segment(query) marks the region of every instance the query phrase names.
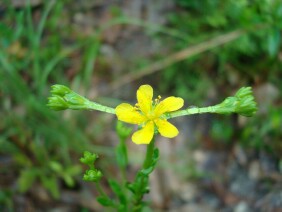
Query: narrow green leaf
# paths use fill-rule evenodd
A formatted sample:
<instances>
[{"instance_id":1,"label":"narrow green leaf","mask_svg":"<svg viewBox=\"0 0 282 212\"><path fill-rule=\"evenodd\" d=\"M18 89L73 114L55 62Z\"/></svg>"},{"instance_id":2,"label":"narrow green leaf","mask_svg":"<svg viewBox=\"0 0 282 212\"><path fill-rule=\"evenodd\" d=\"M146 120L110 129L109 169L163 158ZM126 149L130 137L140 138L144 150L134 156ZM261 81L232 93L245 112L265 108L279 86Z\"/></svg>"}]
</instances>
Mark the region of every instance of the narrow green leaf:
<instances>
[{"instance_id":1,"label":"narrow green leaf","mask_svg":"<svg viewBox=\"0 0 282 212\"><path fill-rule=\"evenodd\" d=\"M51 194L54 198L58 199L60 195L59 191L58 186L57 178L52 176L46 176L44 175L43 177L42 175L40 179L45 189L47 189Z\"/></svg>"},{"instance_id":2,"label":"narrow green leaf","mask_svg":"<svg viewBox=\"0 0 282 212\"><path fill-rule=\"evenodd\" d=\"M109 197L105 196L100 196L95 199L102 205L105 206L112 206L115 204L113 202Z\"/></svg>"},{"instance_id":3,"label":"narrow green leaf","mask_svg":"<svg viewBox=\"0 0 282 212\"><path fill-rule=\"evenodd\" d=\"M123 192L123 188L119 185L119 183L114 180L109 180L109 182L110 186L113 191L118 197L120 201L122 204L126 204L126 198Z\"/></svg>"},{"instance_id":4,"label":"narrow green leaf","mask_svg":"<svg viewBox=\"0 0 282 212\"><path fill-rule=\"evenodd\" d=\"M25 170L20 173L19 182L18 180L19 184L19 188L20 192L26 192L33 184L36 178L37 174L37 170L30 168L32 169L29 169Z\"/></svg>"},{"instance_id":5,"label":"narrow green leaf","mask_svg":"<svg viewBox=\"0 0 282 212\"><path fill-rule=\"evenodd\" d=\"M280 36L280 31L278 30L273 30L268 34L267 41L267 47L269 55L273 57L274 56L278 53L280 46L281 39Z\"/></svg>"},{"instance_id":6,"label":"narrow green leaf","mask_svg":"<svg viewBox=\"0 0 282 212\"><path fill-rule=\"evenodd\" d=\"M117 162L120 167L126 167L128 163L127 154L127 152L124 146L125 145L118 145L116 149L116 152Z\"/></svg>"}]
</instances>

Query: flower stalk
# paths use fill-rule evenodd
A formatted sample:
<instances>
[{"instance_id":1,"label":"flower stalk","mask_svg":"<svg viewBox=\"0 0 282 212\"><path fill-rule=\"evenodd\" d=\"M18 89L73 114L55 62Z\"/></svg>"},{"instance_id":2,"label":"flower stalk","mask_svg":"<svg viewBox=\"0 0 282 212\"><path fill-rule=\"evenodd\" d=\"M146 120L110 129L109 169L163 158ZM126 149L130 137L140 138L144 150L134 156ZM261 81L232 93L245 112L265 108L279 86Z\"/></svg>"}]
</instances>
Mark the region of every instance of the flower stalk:
<instances>
[{"instance_id":1,"label":"flower stalk","mask_svg":"<svg viewBox=\"0 0 282 212\"><path fill-rule=\"evenodd\" d=\"M47 106L56 111L69 109L76 110L97 110L103 112L114 114L115 114L115 109L110 107L99 104L100 103L93 102L82 96L73 91L67 87L63 85L57 85L59 84L51 86L51 97L48 98L48 101Z\"/></svg>"},{"instance_id":2,"label":"flower stalk","mask_svg":"<svg viewBox=\"0 0 282 212\"><path fill-rule=\"evenodd\" d=\"M174 111L169 111L159 115L167 119L169 119L177 117L196 114L209 113L226 114L237 113L240 115L249 117L254 115L258 111L257 104L254 99L253 93L251 87L243 87L238 90L234 96L228 97L221 103L214 106L202 107L191 106L187 109ZM51 91L52 96L48 98L47 106L54 110L63 110L67 109L80 110L95 110L112 114L116 114L117 111L114 108L102 105L98 103L91 101L84 97L78 94L67 87L63 85L53 85ZM139 115L135 116L136 120L128 120L128 116L122 117L123 113L120 119L125 119L125 122L141 122L137 119L143 121L142 116L140 119ZM127 112L132 109L127 103L126 108Z\"/></svg>"},{"instance_id":3,"label":"flower stalk","mask_svg":"<svg viewBox=\"0 0 282 212\"><path fill-rule=\"evenodd\" d=\"M254 99L253 93L251 87L242 87L242 88L238 90L234 96L228 97L221 103L214 106L202 107L202 108L194 106L190 107L186 109L168 113L166 115L167 119L183 116L188 115L207 113L227 114L236 113L243 116L250 117L254 115L257 111L258 110L257 105L257 104Z\"/></svg>"}]
</instances>

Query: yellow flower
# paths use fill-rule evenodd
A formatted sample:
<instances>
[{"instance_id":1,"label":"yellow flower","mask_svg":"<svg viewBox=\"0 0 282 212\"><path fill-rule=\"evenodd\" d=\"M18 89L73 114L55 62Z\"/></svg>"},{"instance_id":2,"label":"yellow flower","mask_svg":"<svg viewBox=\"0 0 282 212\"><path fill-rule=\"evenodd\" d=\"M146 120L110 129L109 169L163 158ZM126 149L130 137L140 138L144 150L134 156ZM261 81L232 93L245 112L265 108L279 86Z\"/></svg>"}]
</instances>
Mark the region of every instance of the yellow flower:
<instances>
[{"instance_id":1,"label":"yellow flower","mask_svg":"<svg viewBox=\"0 0 282 212\"><path fill-rule=\"evenodd\" d=\"M155 130L156 129L162 136L170 138L177 136L179 132L178 132L177 128L166 120L165 113L178 110L184 105L184 99L172 96L167 98L162 101L159 101L161 97L159 96L154 102L152 101L153 95L153 88L149 85L141 85L137 91L137 100L138 102L135 107L127 103L122 103L116 107L116 114L119 120L125 122L132 124L138 124L143 128L133 133L132 138L133 142L137 144L149 144L153 137Z\"/></svg>"}]
</instances>

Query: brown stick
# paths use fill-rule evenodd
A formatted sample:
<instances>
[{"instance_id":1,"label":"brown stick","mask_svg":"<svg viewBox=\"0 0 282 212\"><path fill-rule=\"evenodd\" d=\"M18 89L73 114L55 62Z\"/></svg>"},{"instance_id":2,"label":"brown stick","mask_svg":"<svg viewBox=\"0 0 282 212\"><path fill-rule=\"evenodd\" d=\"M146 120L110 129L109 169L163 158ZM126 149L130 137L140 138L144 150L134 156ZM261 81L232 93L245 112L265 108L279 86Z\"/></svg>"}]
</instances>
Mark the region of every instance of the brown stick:
<instances>
[{"instance_id":1,"label":"brown stick","mask_svg":"<svg viewBox=\"0 0 282 212\"><path fill-rule=\"evenodd\" d=\"M115 90L119 88L125 84L128 83L132 82L147 75L149 75L162 70L167 67L175 63L193 56L198 54L212 49L219 46L230 42L236 39L246 33L242 30L238 30L231 32L206 41L196 45L187 48L173 54L152 64L133 73L130 73L123 76L117 80L115 81L109 86L111 90Z\"/></svg>"}]
</instances>

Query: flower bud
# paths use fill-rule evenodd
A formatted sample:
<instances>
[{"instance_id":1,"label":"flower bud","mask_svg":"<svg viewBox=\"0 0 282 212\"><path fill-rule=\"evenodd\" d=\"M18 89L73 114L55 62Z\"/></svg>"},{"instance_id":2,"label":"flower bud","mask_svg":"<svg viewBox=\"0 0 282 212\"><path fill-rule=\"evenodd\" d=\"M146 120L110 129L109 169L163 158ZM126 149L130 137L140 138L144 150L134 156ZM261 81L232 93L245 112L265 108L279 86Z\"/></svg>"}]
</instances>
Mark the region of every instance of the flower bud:
<instances>
[{"instance_id":1,"label":"flower bud","mask_svg":"<svg viewBox=\"0 0 282 212\"><path fill-rule=\"evenodd\" d=\"M257 104L254 100L254 97L252 92L251 87L242 87L242 88L238 90L238 91L235 95L238 99L238 101L236 105L235 112L236 112L241 115L246 116L252 116L257 112L258 108L257 109Z\"/></svg>"},{"instance_id":2,"label":"flower bud","mask_svg":"<svg viewBox=\"0 0 282 212\"><path fill-rule=\"evenodd\" d=\"M63 85L56 84L56 85L51 86L51 93L54 95L62 96L62 97L67 94L72 92L69 88Z\"/></svg>"},{"instance_id":3,"label":"flower bud","mask_svg":"<svg viewBox=\"0 0 282 212\"><path fill-rule=\"evenodd\" d=\"M235 95L236 96L226 98L223 102L215 106L214 107L215 112L220 114L224 114L237 113L243 116L252 116L256 113L257 109L258 111L257 104L254 100L254 97L252 92L251 87L243 87L237 91Z\"/></svg>"},{"instance_id":4,"label":"flower bud","mask_svg":"<svg viewBox=\"0 0 282 212\"><path fill-rule=\"evenodd\" d=\"M81 162L87 165L91 165L95 162L98 157L98 155L93 153L91 153L87 151L85 151L83 157L81 158L80 159Z\"/></svg>"},{"instance_id":5,"label":"flower bud","mask_svg":"<svg viewBox=\"0 0 282 212\"><path fill-rule=\"evenodd\" d=\"M99 181L103 175L104 174L100 173L102 172L96 169L92 170L87 170L84 175L83 178L84 181L88 181L95 182Z\"/></svg>"},{"instance_id":6,"label":"flower bud","mask_svg":"<svg viewBox=\"0 0 282 212\"><path fill-rule=\"evenodd\" d=\"M59 111L60 110L64 110L70 107L68 105L67 103L62 97L55 95L50 97L49 96L47 106L53 110Z\"/></svg>"},{"instance_id":7,"label":"flower bud","mask_svg":"<svg viewBox=\"0 0 282 212\"><path fill-rule=\"evenodd\" d=\"M87 102L87 99L86 99L78 94L72 91L72 92L65 95L64 97L67 102L72 106L79 106L83 107Z\"/></svg>"},{"instance_id":8,"label":"flower bud","mask_svg":"<svg viewBox=\"0 0 282 212\"><path fill-rule=\"evenodd\" d=\"M67 87L63 85L56 84L51 87L52 88L51 91L52 96L49 99L47 106L54 110L59 110L72 109L76 110L83 109L87 108L88 102L90 101L76 93Z\"/></svg>"},{"instance_id":9,"label":"flower bud","mask_svg":"<svg viewBox=\"0 0 282 212\"><path fill-rule=\"evenodd\" d=\"M126 126L120 121L118 121L116 127L116 131L119 137L124 140L124 139L128 138L132 131L132 128L130 128Z\"/></svg>"}]
</instances>

